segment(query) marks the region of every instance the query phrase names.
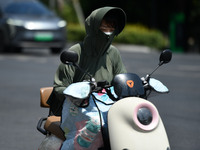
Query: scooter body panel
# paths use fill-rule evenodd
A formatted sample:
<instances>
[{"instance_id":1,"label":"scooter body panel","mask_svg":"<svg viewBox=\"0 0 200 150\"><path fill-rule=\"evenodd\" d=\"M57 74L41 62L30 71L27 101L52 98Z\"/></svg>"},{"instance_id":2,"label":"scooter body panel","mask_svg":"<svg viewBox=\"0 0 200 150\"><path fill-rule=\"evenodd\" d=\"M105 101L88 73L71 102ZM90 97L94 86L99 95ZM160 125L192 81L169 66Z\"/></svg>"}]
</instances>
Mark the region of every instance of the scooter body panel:
<instances>
[{"instance_id":1,"label":"scooter body panel","mask_svg":"<svg viewBox=\"0 0 200 150\"><path fill-rule=\"evenodd\" d=\"M170 148L166 132L162 121L155 106L150 102L144 99L135 97L129 97L120 100L115 103L110 109L108 113L108 123L109 135L111 147L112 150L120 150L124 149L133 150L169 150ZM152 118L153 118L152 122L148 125L142 125L137 119L137 114L136 114L139 108L142 108L140 107L145 107L149 108L152 114Z\"/></svg>"}]
</instances>

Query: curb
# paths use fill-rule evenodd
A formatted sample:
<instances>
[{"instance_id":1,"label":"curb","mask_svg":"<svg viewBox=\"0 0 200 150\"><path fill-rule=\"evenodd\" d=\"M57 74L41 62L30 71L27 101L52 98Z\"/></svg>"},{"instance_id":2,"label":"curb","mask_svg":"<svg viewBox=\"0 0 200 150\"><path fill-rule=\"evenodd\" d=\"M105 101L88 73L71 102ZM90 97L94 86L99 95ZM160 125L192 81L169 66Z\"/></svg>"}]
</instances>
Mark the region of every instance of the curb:
<instances>
[{"instance_id":1,"label":"curb","mask_svg":"<svg viewBox=\"0 0 200 150\"><path fill-rule=\"evenodd\" d=\"M115 47L119 49L119 51L131 52L138 53L150 53L153 49L147 46L134 45L128 44L114 44Z\"/></svg>"}]
</instances>

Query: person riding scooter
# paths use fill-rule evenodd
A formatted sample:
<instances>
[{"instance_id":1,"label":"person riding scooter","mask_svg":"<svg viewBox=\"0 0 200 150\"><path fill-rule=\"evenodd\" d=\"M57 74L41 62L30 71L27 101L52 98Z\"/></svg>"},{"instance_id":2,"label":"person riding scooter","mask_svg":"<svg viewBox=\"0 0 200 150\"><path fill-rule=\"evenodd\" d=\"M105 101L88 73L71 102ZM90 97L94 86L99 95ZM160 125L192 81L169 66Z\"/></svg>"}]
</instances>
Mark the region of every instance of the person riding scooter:
<instances>
[{"instance_id":1,"label":"person riding scooter","mask_svg":"<svg viewBox=\"0 0 200 150\"><path fill-rule=\"evenodd\" d=\"M104 7L96 10L91 13L85 21L86 36L82 43L75 44L68 50L76 52L79 56L78 57L80 67L84 69L94 77L96 81L106 80L110 83L115 75L126 72L126 70L123 63L119 52L117 48L111 45L113 38L121 32L125 26L126 21L126 17L125 13L122 9L114 7ZM65 98L63 94L64 89L72 83L85 80L89 78L78 70L70 66L65 65L61 63L58 68L56 72L54 80L53 91L47 103L51 106L51 110L54 115L61 115L62 105L63 101Z\"/></svg>"},{"instance_id":2,"label":"person riding scooter","mask_svg":"<svg viewBox=\"0 0 200 150\"><path fill-rule=\"evenodd\" d=\"M95 10L89 15L85 21L86 36L82 42L74 45L68 50L74 52L78 54L78 60L77 64L92 76L93 76L96 81L101 81L105 80L110 83L117 74L123 73L127 72L125 67L123 63L118 49L111 44L115 36L117 36L122 31L125 26L126 20L126 15L124 11L120 8L114 7L104 7ZM58 68L56 72L54 80L53 91L50 96L47 102L50 106L50 110L52 113L52 115L61 116L62 114L62 110L63 102L65 99L63 92L71 83L74 83L89 79L89 77L79 70L70 65L66 65L61 63Z\"/></svg>"}]
</instances>

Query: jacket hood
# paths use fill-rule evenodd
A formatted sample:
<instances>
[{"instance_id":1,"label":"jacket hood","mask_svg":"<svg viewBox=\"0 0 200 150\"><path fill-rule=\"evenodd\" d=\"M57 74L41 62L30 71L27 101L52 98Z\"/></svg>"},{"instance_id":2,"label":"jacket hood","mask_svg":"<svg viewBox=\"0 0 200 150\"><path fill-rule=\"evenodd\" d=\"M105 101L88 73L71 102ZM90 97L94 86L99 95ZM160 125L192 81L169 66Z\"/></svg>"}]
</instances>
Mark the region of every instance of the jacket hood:
<instances>
[{"instance_id":1,"label":"jacket hood","mask_svg":"<svg viewBox=\"0 0 200 150\"><path fill-rule=\"evenodd\" d=\"M83 50L86 55L99 56L103 55L108 49L112 42L114 37L118 35L123 29L125 27L126 19L126 15L124 11L120 8L116 7L103 7L93 11L86 19L85 22L86 36L83 42L84 50ZM117 25L114 32L110 35L107 35L105 34L99 29L102 21L105 15L106 15L108 14L117 21L116 22Z\"/></svg>"}]
</instances>

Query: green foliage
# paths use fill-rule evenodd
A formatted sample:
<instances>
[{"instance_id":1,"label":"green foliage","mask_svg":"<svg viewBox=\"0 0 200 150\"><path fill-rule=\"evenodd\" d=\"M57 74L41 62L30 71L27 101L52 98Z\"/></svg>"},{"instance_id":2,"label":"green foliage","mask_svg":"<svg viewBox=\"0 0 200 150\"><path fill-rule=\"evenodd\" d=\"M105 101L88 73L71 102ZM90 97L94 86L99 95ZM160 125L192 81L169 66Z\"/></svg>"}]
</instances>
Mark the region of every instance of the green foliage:
<instances>
[{"instance_id":1,"label":"green foliage","mask_svg":"<svg viewBox=\"0 0 200 150\"><path fill-rule=\"evenodd\" d=\"M160 31L152 29L149 29L142 25L126 25L125 29L123 31L120 35L115 38L114 42L121 43L131 44L142 45L148 46L153 48L157 48L160 49L165 47L168 46L168 40Z\"/></svg>"},{"instance_id":2,"label":"green foliage","mask_svg":"<svg viewBox=\"0 0 200 150\"><path fill-rule=\"evenodd\" d=\"M69 0L67 1L63 1L63 5L60 4L59 6L59 4L56 0L55 3L55 5L53 9L53 12L54 10L56 14L63 19L68 22L73 23L78 23L78 19L76 13L74 9L74 7L71 0L69 2ZM46 5L49 9L51 9L53 8L50 8L49 3L51 1L47 0L40 0L42 3Z\"/></svg>"},{"instance_id":3,"label":"green foliage","mask_svg":"<svg viewBox=\"0 0 200 150\"><path fill-rule=\"evenodd\" d=\"M68 24L67 29L68 42L69 41L83 41L84 38L86 34L85 32L85 28L82 27L78 24Z\"/></svg>"},{"instance_id":4,"label":"green foliage","mask_svg":"<svg viewBox=\"0 0 200 150\"><path fill-rule=\"evenodd\" d=\"M123 31L116 37L115 36L114 42L117 43L134 44L139 45L143 45L148 46L154 48L161 49L167 46L168 42L168 39L164 37L162 33L160 31L156 30L149 29L141 25L127 25ZM77 24L68 24L68 28L67 26L68 32L68 40L71 41L82 41L86 35L85 30L84 28L81 28L81 26Z\"/></svg>"},{"instance_id":5,"label":"green foliage","mask_svg":"<svg viewBox=\"0 0 200 150\"><path fill-rule=\"evenodd\" d=\"M73 23L78 23L78 19L76 15L76 13L73 6L71 2L66 3L65 5L63 5L61 10L57 10L57 13L60 17L68 22Z\"/></svg>"}]
</instances>

